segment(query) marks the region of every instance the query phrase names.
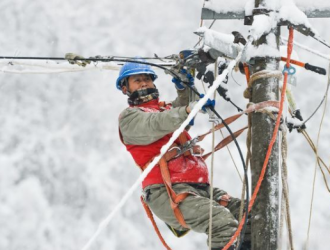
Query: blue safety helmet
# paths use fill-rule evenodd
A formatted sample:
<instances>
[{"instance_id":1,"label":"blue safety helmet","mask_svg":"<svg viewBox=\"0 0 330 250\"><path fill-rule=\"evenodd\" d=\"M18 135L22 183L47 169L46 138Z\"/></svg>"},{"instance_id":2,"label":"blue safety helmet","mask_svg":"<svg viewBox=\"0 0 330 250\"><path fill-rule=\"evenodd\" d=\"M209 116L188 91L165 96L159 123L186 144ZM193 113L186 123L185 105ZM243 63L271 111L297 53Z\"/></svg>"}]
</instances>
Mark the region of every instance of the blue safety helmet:
<instances>
[{"instance_id":1,"label":"blue safety helmet","mask_svg":"<svg viewBox=\"0 0 330 250\"><path fill-rule=\"evenodd\" d=\"M157 79L157 76L150 66L151 65L137 63L127 62L122 67L119 73L119 75L116 81L116 85L117 89L121 90L121 89L124 79L130 76L135 75L142 74L146 74L150 75L153 81ZM142 59L137 58L137 60L144 62L146 62Z\"/></svg>"}]
</instances>

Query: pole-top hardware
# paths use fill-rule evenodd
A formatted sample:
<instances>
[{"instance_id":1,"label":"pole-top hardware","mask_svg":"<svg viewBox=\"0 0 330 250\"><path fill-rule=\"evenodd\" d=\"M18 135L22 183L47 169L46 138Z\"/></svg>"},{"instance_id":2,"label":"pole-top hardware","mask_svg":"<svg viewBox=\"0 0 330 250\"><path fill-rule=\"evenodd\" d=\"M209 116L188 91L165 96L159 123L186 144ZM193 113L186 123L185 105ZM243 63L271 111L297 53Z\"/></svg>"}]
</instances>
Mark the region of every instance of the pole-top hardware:
<instances>
[{"instance_id":1,"label":"pole-top hardware","mask_svg":"<svg viewBox=\"0 0 330 250\"><path fill-rule=\"evenodd\" d=\"M253 24L254 18L252 18L256 15L267 15L271 12L274 12L274 10L272 10L264 8L255 8L254 10L253 8L252 15L246 16L245 14L244 19L244 25L247 25L248 26Z\"/></svg>"},{"instance_id":2,"label":"pole-top hardware","mask_svg":"<svg viewBox=\"0 0 330 250\"><path fill-rule=\"evenodd\" d=\"M251 21L252 16L246 16L244 10L242 10L235 12L228 12L218 13L212 10L205 8L202 9L201 19L204 20L209 20L220 19L224 20L239 19L244 19L244 23L246 26L245 22L250 23ZM304 12L308 18L330 18L330 9L322 10L315 9L315 10L308 11L304 11Z\"/></svg>"}]
</instances>

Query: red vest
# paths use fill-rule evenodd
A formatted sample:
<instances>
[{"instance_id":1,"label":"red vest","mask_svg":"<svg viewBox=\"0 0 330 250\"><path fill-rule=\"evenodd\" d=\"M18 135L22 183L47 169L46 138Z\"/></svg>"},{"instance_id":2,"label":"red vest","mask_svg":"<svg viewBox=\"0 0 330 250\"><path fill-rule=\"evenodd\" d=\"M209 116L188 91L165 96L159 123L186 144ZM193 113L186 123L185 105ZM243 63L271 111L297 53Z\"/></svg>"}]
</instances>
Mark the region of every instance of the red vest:
<instances>
[{"instance_id":1,"label":"red vest","mask_svg":"<svg viewBox=\"0 0 330 250\"><path fill-rule=\"evenodd\" d=\"M206 165L204 161L201 157L190 156L184 156L182 155L178 157L169 161L168 166L170 172L171 178L171 183L209 183L208 176L208 170ZM152 143L148 145L132 145L124 144L126 148L131 154L137 165L142 168L155 157L160 154L161 148L170 140L172 133L165 136L157 141ZM150 185L155 184L162 184L163 182L160 170L159 165L156 165L146 177L142 183L143 188ZM138 105L141 110L145 112L160 112L165 109L169 109L171 108L170 104L160 108L158 100L152 100L152 101ZM188 139L192 139L191 138L187 131L183 131L185 132ZM180 144L178 138L174 143Z\"/></svg>"}]
</instances>

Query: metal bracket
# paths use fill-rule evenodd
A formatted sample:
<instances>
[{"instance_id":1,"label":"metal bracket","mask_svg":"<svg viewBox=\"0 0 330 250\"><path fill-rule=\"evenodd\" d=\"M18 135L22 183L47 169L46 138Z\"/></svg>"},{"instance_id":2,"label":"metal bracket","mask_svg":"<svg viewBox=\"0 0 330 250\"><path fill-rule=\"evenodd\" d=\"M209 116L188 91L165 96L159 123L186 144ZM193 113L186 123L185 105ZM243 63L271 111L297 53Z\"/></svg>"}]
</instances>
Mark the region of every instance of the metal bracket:
<instances>
[{"instance_id":1,"label":"metal bracket","mask_svg":"<svg viewBox=\"0 0 330 250\"><path fill-rule=\"evenodd\" d=\"M244 25L252 25L253 21L253 16L246 16L244 10L242 9L241 11L235 12L230 12L218 13L212 10L203 7L201 17L204 20L212 20L219 19L223 20L238 19L244 19ZM314 9L316 10L308 11L304 11L304 12L308 18L330 18L330 9L322 10Z\"/></svg>"},{"instance_id":2,"label":"metal bracket","mask_svg":"<svg viewBox=\"0 0 330 250\"><path fill-rule=\"evenodd\" d=\"M280 20L280 23L279 21L278 26L286 26L294 28L294 29L303 34L307 36L314 36L315 34L315 33L311 31L311 29L302 24L297 25L293 24L290 22L286 20Z\"/></svg>"},{"instance_id":3,"label":"metal bracket","mask_svg":"<svg viewBox=\"0 0 330 250\"><path fill-rule=\"evenodd\" d=\"M273 10L271 10L263 8L256 8L255 10L254 8L252 13L253 15L249 16L245 16L244 19L244 25L245 25L249 26L253 24L254 19L254 15L268 15L271 12L273 12Z\"/></svg>"},{"instance_id":4,"label":"metal bracket","mask_svg":"<svg viewBox=\"0 0 330 250\"><path fill-rule=\"evenodd\" d=\"M215 117L214 111L213 113L209 108L206 108L206 111L209 116L209 122L212 122L216 124L219 124L219 119L216 115Z\"/></svg>"}]
</instances>

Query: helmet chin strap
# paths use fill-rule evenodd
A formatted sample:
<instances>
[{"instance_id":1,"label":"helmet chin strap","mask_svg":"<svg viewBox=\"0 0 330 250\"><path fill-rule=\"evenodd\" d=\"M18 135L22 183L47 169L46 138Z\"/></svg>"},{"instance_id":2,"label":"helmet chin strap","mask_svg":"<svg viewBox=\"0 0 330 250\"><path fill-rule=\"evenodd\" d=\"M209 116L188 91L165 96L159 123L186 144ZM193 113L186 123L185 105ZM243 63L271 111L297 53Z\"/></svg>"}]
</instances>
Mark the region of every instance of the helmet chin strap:
<instances>
[{"instance_id":1,"label":"helmet chin strap","mask_svg":"<svg viewBox=\"0 0 330 250\"><path fill-rule=\"evenodd\" d=\"M123 84L121 85L126 87L126 92L123 91L123 88L122 91L123 94L128 96L129 98L131 95L132 94L129 90L128 78L125 78L122 83Z\"/></svg>"}]
</instances>

